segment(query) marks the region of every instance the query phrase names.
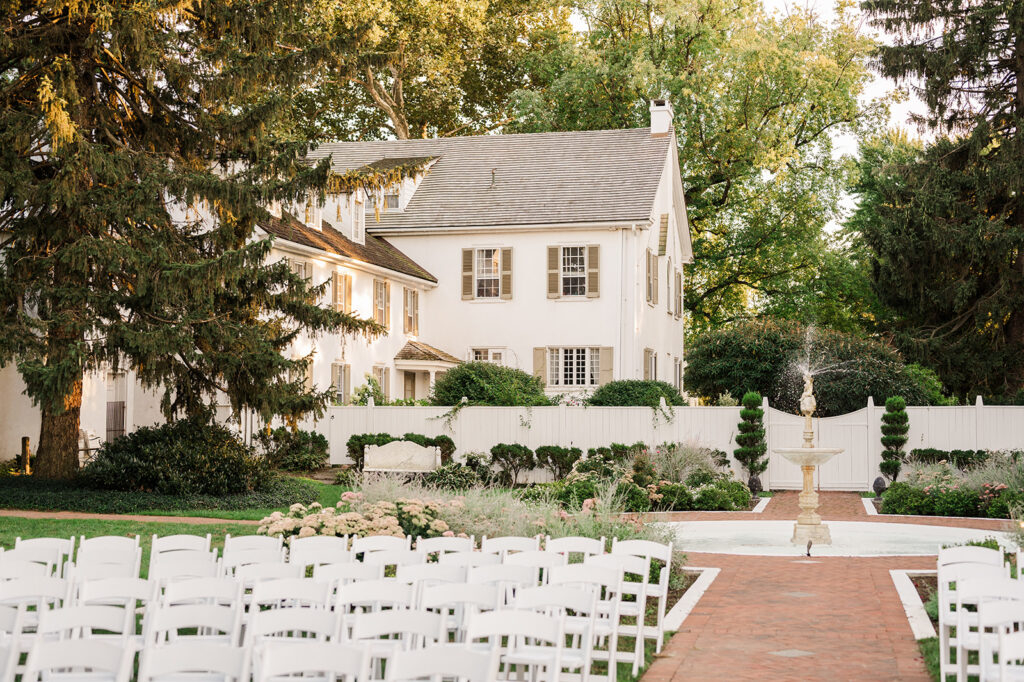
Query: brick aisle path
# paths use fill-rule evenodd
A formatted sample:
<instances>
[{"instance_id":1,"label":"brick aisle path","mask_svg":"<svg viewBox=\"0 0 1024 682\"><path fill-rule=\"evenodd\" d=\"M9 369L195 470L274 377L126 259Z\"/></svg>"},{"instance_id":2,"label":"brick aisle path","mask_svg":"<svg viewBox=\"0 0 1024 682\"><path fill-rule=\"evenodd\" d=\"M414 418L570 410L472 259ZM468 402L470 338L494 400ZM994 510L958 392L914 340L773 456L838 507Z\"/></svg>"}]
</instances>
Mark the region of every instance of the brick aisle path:
<instances>
[{"instance_id":1,"label":"brick aisle path","mask_svg":"<svg viewBox=\"0 0 1024 682\"><path fill-rule=\"evenodd\" d=\"M791 557L687 553L688 565L721 568L721 572L642 679L646 682L666 682L686 679L731 680L930 680L890 575L889 569L934 569L933 557L884 557L878 558L804 557L796 549ZM1002 520L867 515L858 493L821 492L821 512L823 519L889 523L910 523L1004 530L1010 523ZM798 512L796 492L776 493L763 514L735 513L677 512L649 520L766 520L795 519Z\"/></svg>"}]
</instances>

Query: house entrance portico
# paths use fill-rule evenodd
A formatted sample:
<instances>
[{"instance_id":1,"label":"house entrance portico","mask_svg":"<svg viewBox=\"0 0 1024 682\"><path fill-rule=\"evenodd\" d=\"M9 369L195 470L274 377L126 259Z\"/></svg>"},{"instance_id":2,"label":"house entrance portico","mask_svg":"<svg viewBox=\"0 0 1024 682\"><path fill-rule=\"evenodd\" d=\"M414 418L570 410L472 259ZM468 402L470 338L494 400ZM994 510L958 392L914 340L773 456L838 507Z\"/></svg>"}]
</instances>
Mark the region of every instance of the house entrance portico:
<instances>
[{"instance_id":1,"label":"house entrance portico","mask_svg":"<svg viewBox=\"0 0 1024 682\"><path fill-rule=\"evenodd\" d=\"M450 354L422 342L409 340L395 357L394 361L395 369L403 374L403 399L425 399L429 394L437 378L449 369L459 364L460 360Z\"/></svg>"}]
</instances>

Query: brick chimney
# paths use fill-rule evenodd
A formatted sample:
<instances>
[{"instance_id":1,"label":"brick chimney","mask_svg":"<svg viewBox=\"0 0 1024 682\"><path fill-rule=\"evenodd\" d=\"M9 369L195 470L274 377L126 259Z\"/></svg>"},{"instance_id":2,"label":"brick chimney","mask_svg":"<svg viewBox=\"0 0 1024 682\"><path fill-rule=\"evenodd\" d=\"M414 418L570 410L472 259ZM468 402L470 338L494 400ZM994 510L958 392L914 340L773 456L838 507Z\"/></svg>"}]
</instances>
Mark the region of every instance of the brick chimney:
<instances>
[{"instance_id":1,"label":"brick chimney","mask_svg":"<svg viewBox=\"0 0 1024 682\"><path fill-rule=\"evenodd\" d=\"M668 135L672 127L674 113L671 105L667 100L661 99L653 99L650 103L650 115L651 119L650 128L652 137L659 137Z\"/></svg>"}]
</instances>

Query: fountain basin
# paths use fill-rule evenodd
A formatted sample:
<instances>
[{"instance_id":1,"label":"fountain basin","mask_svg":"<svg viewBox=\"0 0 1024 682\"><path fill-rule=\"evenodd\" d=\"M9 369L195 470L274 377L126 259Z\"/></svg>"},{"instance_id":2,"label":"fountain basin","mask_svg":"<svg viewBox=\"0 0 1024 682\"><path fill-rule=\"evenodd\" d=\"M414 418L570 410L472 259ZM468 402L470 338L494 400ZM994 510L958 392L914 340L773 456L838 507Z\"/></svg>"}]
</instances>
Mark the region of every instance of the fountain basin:
<instances>
[{"instance_id":1,"label":"fountain basin","mask_svg":"<svg viewBox=\"0 0 1024 682\"><path fill-rule=\"evenodd\" d=\"M789 461L799 466L819 466L823 464L839 453L843 452L842 448L797 447L795 448L776 448L772 451L781 455Z\"/></svg>"}]
</instances>

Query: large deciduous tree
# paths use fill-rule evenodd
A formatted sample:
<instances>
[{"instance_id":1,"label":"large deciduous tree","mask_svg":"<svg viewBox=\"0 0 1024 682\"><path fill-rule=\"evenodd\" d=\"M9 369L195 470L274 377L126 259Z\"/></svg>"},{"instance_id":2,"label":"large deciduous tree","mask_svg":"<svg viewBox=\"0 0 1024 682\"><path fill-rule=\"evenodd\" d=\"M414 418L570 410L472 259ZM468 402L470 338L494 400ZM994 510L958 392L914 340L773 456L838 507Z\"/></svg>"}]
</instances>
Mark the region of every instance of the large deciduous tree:
<instances>
[{"instance_id":1,"label":"large deciduous tree","mask_svg":"<svg viewBox=\"0 0 1024 682\"><path fill-rule=\"evenodd\" d=\"M695 256L686 292L686 307L694 328L700 330L757 313L773 298L808 298L827 248L823 227L837 216L838 202L846 181L844 165L833 154L832 135L874 125L885 108L877 103L862 105L857 101L869 77L868 60L873 43L858 31L858 19L842 4L828 23L808 11L794 10L784 15L766 13L759 0L591 0L580 8L588 27L577 42L552 48L531 71L538 80L516 98L521 119L513 128L524 131L641 127L647 125L649 97L669 97L676 111L675 122Z\"/></svg>"},{"instance_id":2,"label":"large deciduous tree","mask_svg":"<svg viewBox=\"0 0 1024 682\"><path fill-rule=\"evenodd\" d=\"M140 3L108 0L86 3L57 1L5 4L0 43L0 364L15 362L42 417L35 472L42 477L70 477L78 467L77 446L84 371L131 364L146 383L165 385L168 411L195 413L219 390L236 406L256 407L265 413L315 408L315 400L293 397L300 382L287 379L307 361L281 357L298 330L374 330L373 324L314 305L320 288L291 273L286 266L266 264L269 243L250 240L267 202L292 199L323 185L328 167L300 164L305 145L281 144L268 135L288 113L287 92L327 57L349 48L349 34L315 44L306 0L194 0Z\"/></svg>"},{"instance_id":3,"label":"large deciduous tree","mask_svg":"<svg viewBox=\"0 0 1024 682\"><path fill-rule=\"evenodd\" d=\"M914 118L943 137L925 150L905 150L902 158L886 157L886 150L875 150L861 182L867 201L860 217L865 236L877 256L876 285L880 295L903 317L899 330L904 351L934 367L954 391L1014 392L1024 386L1024 151L1024 90L1024 6L1020 2L940 0L868 0L861 5L875 24L894 37L891 44L878 47L878 63L883 75L910 83L928 107Z\"/></svg>"},{"instance_id":4,"label":"large deciduous tree","mask_svg":"<svg viewBox=\"0 0 1024 682\"><path fill-rule=\"evenodd\" d=\"M337 59L319 74L312 87L297 95L297 102L306 115L304 130L337 139L434 137L485 132L509 122L508 100L514 91L529 85L528 55L558 43L571 32L568 5L557 0L338 0L322 8L322 16L340 32L364 30L365 39L358 50L337 55Z\"/></svg>"}]
</instances>

